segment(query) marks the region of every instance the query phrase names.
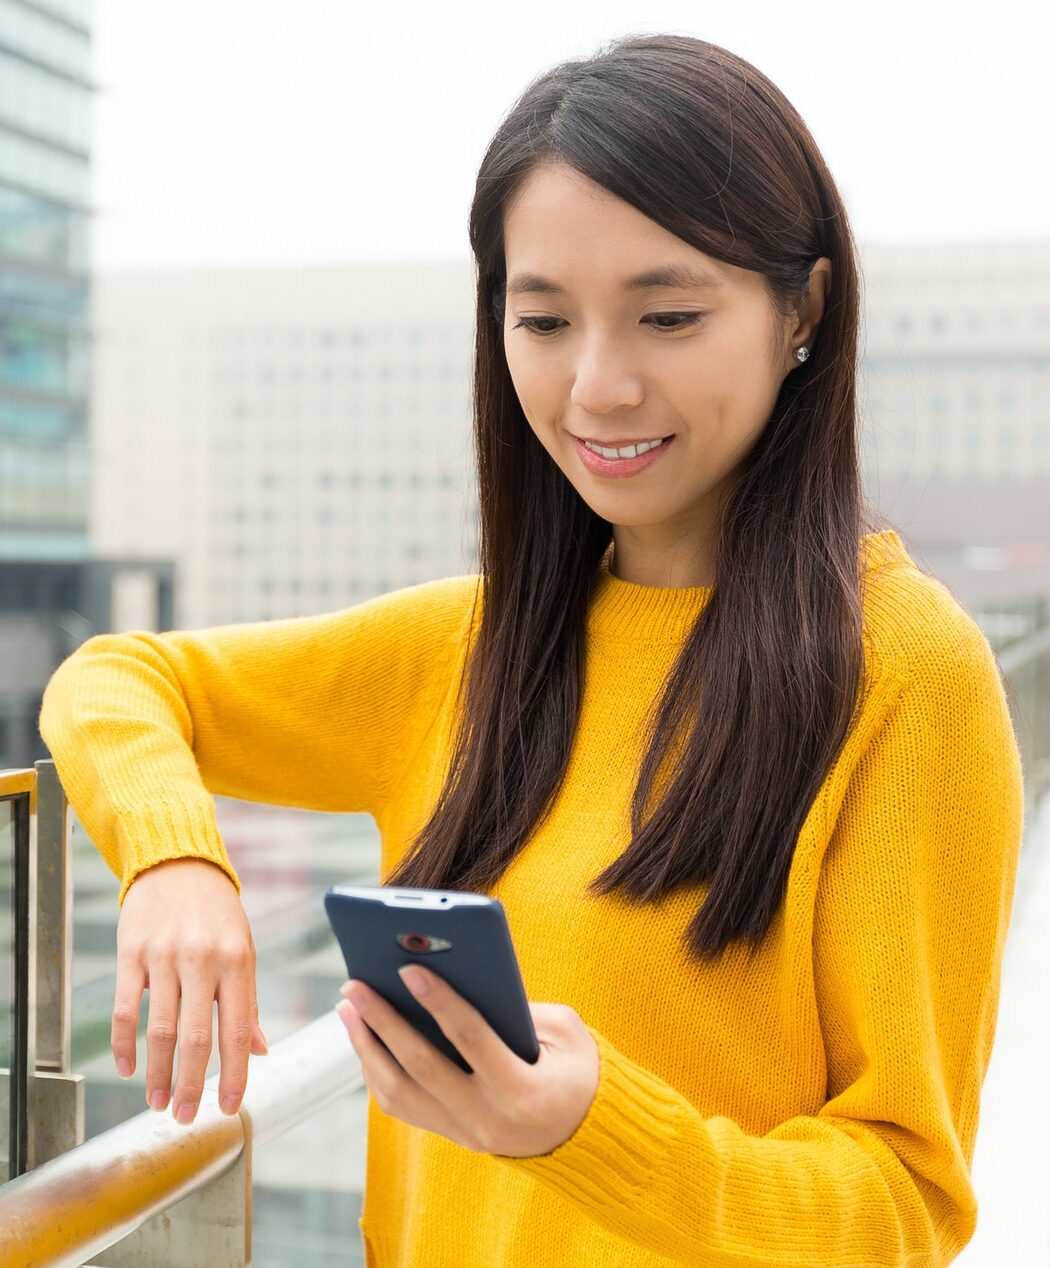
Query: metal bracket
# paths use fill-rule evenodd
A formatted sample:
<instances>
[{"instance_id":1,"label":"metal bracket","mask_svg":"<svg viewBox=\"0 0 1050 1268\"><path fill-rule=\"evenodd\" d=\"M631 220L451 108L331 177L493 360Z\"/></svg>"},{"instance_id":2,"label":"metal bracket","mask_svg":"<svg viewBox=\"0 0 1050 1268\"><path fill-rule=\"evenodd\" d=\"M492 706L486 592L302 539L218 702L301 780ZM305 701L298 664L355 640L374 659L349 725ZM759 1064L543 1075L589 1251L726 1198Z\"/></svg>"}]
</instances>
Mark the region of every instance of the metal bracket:
<instances>
[{"instance_id":1,"label":"metal bracket","mask_svg":"<svg viewBox=\"0 0 1050 1268\"><path fill-rule=\"evenodd\" d=\"M72 1149L85 1141L85 1076L77 1074L37 1071L32 1080L31 1118L33 1125L30 1137L33 1153L32 1166L35 1167Z\"/></svg>"},{"instance_id":2,"label":"metal bracket","mask_svg":"<svg viewBox=\"0 0 1050 1268\"><path fill-rule=\"evenodd\" d=\"M85 1079L83 1075L38 1071L30 1077L29 1094L30 1144L32 1155L29 1166L35 1167L70 1150L84 1141L85 1129L84 1105ZM0 1068L0 1140L6 1139L9 1127L10 1071ZM5 1158L0 1155L0 1184L10 1178Z\"/></svg>"}]
</instances>

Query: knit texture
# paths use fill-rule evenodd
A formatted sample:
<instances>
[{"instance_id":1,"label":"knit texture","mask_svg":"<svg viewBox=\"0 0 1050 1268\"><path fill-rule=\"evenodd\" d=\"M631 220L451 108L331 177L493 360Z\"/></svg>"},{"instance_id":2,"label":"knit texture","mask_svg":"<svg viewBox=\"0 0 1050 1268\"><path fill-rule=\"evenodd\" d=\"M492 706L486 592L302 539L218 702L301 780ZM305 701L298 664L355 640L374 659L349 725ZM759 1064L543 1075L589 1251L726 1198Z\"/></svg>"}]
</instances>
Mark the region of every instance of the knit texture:
<instances>
[{"instance_id":1,"label":"knit texture","mask_svg":"<svg viewBox=\"0 0 1050 1268\"><path fill-rule=\"evenodd\" d=\"M597 1095L576 1133L547 1155L519 1160L477 1153L369 1107L367 1180L361 1224L370 1268L630 1268L682 1263L720 1268L849 1268L948 1264L973 1235L978 1210L970 1178L981 1087L992 1050L1004 947L1023 826L1022 763L994 655L980 628L943 584L919 571L891 529L864 537L866 670L860 710L798 836L784 901L753 961L735 945L712 967L685 960L679 939L706 894L699 884L642 907L586 893L586 884L626 848L642 726L690 626L711 595L710 587L669 589L632 584L610 574L606 552L588 619L587 668L578 730L564 783L548 816L491 891L504 905L530 1000L572 1005L596 1038L601 1062ZM388 877L433 808L447 767L455 688L469 646L477 578L467 575L406 588L331 614L198 630L93 636L58 668L45 690L39 724L73 808L125 891L140 871L162 860L190 855L214 860L239 885L216 825L212 795L374 815L382 836L381 877Z\"/></svg>"}]
</instances>

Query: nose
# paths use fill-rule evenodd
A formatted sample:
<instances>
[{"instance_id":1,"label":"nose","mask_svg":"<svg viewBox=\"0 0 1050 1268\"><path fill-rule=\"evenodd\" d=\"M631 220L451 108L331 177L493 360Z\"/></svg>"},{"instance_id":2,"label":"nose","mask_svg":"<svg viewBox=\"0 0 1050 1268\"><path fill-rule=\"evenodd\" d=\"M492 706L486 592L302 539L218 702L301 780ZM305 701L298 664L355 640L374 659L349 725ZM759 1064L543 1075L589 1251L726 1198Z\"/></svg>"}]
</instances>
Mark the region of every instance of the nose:
<instances>
[{"instance_id":1,"label":"nose","mask_svg":"<svg viewBox=\"0 0 1050 1268\"><path fill-rule=\"evenodd\" d=\"M606 340L603 345L593 339L587 348L582 349L580 358L576 365L573 386L570 397L572 404L582 411L597 415L605 414L618 409L628 409L640 405L644 398L644 387L641 375L624 363L623 356Z\"/></svg>"}]
</instances>

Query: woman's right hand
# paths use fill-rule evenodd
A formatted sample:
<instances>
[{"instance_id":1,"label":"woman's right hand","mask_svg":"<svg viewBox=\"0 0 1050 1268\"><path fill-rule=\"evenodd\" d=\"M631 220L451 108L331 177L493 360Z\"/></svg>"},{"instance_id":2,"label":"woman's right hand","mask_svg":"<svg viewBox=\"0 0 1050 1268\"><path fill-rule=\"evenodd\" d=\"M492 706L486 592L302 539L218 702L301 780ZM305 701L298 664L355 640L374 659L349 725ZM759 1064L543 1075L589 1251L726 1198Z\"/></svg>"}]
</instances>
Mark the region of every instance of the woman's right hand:
<instances>
[{"instance_id":1,"label":"woman's right hand","mask_svg":"<svg viewBox=\"0 0 1050 1268\"><path fill-rule=\"evenodd\" d=\"M157 863L139 874L126 892L117 925L117 973L111 1037L112 1050L121 1077L130 1077L136 1065L136 1038L143 991L148 988L146 1099L153 1109L164 1110L171 1098L177 1121L191 1123L198 1110L212 1047L213 1002L217 999L220 1062L219 1105L225 1114L237 1113L245 1090L249 1053L264 1055L269 1049L259 1025L255 980L256 952L249 924L235 885L219 866L201 858L180 858ZM176 1041L178 1045L178 1080L171 1096L172 1075Z\"/></svg>"}]
</instances>

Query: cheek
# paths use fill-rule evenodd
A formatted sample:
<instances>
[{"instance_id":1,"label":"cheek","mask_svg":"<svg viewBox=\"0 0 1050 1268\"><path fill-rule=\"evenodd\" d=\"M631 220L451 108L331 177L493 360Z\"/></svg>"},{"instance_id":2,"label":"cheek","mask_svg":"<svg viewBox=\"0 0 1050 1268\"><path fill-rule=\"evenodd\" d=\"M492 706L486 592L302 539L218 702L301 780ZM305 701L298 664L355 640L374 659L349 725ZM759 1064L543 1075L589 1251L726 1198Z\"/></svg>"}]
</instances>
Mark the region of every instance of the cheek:
<instances>
[{"instance_id":1,"label":"cheek","mask_svg":"<svg viewBox=\"0 0 1050 1268\"><path fill-rule=\"evenodd\" d=\"M518 350L514 356L506 356L506 361L512 384L524 414L531 428L546 447L553 438L557 421L563 407L563 398L559 396L559 385L553 381L550 372L529 355L527 350Z\"/></svg>"},{"instance_id":2,"label":"cheek","mask_svg":"<svg viewBox=\"0 0 1050 1268\"><path fill-rule=\"evenodd\" d=\"M709 446L708 452L734 452L741 443L760 431L768 419L778 390L756 364L753 356L741 358L732 346L724 354L707 357L667 381L668 397L672 407L691 433Z\"/></svg>"}]
</instances>

